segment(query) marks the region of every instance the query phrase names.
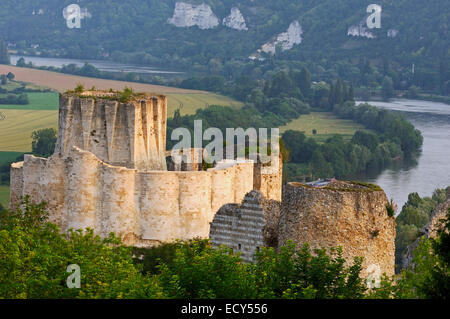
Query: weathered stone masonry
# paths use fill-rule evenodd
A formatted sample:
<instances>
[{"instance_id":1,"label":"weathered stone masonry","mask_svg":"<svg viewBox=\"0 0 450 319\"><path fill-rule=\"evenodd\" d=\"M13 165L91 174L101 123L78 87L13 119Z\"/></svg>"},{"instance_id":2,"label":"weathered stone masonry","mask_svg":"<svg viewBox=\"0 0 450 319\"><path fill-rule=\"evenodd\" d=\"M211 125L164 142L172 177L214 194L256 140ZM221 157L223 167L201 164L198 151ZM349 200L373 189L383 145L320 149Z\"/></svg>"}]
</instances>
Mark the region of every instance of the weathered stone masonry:
<instances>
[{"instance_id":1,"label":"weathered stone masonry","mask_svg":"<svg viewBox=\"0 0 450 319\"><path fill-rule=\"evenodd\" d=\"M225 245L240 253L243 260L248 262L253 260L254 254L262 247L276 247L278 234L278 221L280 210L280 202L273 200L267 200L259 191L252 191L245 196L241 205L235 204L228 204L222 207L216 214L210 228L210 239L212 244L217 247L221 245Z\"/></svg>"},{"instance_id":2,"label":"weathered stone masonry","mask_svg":"<svg viewBox=\"0 0 450 319\"><path fill-rule=\"evenodd\" d=\"M394 275L395 254L395 218L388 216L386 208L387 200L385 193L377 186L335 181L324 187L313 187L298 183L289 183L284 187L282 202L268 201L258 192L254 191L246 195L242 205L226 205L219 210L211 224L210 233L211 243L215 246L226 245L241 253L244 261L253 261L257 247L281 247L291 240L299 246L308 243L312 249L342 246L343 256L350 264L354 257L364 257L362 276L378 278L384 273L390 276Z\"/></svg>"},{"instance_id":3,"label":"weathered stone masonry","mask_svg":"<svg viewBox=\"0 0 450 319\"><path fill-rule=\"evenodd\" d=\"M395 257L395 218L388 216L386 208L388 201L383 190L375 186L364 186L357 184L341 182L337 182L324 187L317 188L297 183L288 183L283 192L282 208L280 213L278 242L280 246L291 240L298 244L309 243L312 249L342 246L343 250L343 256L348 262L352 262L354 257L360 256L364 258L362 275L366 277L370 271L385 273L389 276L394 275Z\"/></svg>"},{"instance_id":4,"label":"weathered stone masonry","mask_svg":"<svg viewBox=\"0 0 450 319\"><path fill-rule=\"evenodd\" d=\"M177 239L208 238L209 227L216 211L226 203L240 203L246 194L253 189L254 162L239 159L235 161L219 163L213 168L206 171L167 171L165 162L166 152L166 98L161 96L139 97L125 104L111 98L111 92L86 92L83 97L68 94L60 97L60 109L58 139L54 154L48 159L26 155L23 162L14 163L11 168L11 207L18 204L22 196L29 195L33 202L47 201L51 221L59 225L62 230L92 228L96 234L106 237L110 232L114 232L122 238L126 244L146 246Z\"/></svg>"}]
</instances>

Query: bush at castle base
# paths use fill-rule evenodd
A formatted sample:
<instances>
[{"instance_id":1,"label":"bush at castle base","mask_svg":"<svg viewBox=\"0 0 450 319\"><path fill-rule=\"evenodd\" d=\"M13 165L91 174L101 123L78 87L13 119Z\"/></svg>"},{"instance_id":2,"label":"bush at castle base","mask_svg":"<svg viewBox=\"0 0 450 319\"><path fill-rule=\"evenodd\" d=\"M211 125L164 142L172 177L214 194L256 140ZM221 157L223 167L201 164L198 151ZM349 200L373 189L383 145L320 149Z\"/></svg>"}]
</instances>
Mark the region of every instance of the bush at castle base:
<instances>
[{"instance_id":1,"label":"bush at castle base","mask_svg":"<svg viewBox=\"0 0 450 319\"><path fill-rule=\"evenodd\" d=\"M90 230L82 231L72 231L67 235L60 234L56 226L47 222L44 204L32 204L25 198L21 209L0 212L0 298L368 298L412 298L432 296L422 274L432 274L433 278L443 278L441 288L445 289L448 279L442 269L448 272L448 261L439 256L440 250L448 241L448 234L443 233L432 247L435 253L429 249L427 253L429 257L416 271L411 271L396 283L385 277L379 289L367 290L365 280L360 276L362 259L357 258L347 267L340 249L312 250L306 245L298 248L291 241L277 251L263 248L257 255L256 263L242 263L241 259L228 248L213 249L207 240L167 244L167 249L161 247L135 250L133 255L132 248L121 245L120 241L112 235L107 239L101 239ZM70 274L65 271L69 264L78 264L81 269L81 289L67 289L66 280ZM439 269L429 269L429 260L440 260ZM164 258L154 263L145 263L146 256L157 259L159 255ZM435 291L434 297L443 295Z\"/></svg>"},{"instance_id":2,"label":"bush at castle base","mask_svg":"<svg viewBox=\"0 0 450 319\"><path fill-rule=\"evenodd\" d=\"M45 204L33 205L26 198L23 209L12 211L4 211L0 215L0 298L149 298L157 297L158 293L153 288L151 280L141 274L139 270L132 262L130 249L119 245L117 239L112 236L108 239L102 240L90 231L73 231L66 235L59 234L58 229L55 225L46 222ZM81 289L67 289L66 281L69 274L66 270L69 264L78 264L81 269Z\"/></svg>"}]
</instances>

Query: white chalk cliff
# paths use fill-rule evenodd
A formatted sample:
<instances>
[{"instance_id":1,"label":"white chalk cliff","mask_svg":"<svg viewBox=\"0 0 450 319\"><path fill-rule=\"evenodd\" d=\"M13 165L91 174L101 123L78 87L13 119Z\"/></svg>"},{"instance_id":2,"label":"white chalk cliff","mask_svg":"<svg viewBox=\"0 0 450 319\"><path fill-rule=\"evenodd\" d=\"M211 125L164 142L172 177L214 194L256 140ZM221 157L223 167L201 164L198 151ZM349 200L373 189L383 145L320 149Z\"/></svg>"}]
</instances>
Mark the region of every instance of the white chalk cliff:
<instances>
[{"instance_id":1,"label":"white chalk cliff","mask_svg":"<svg viewBox=\"0 0 450 319\"><path fill-rule=\"evenodd\" d=\"M259 49L263 52L273 55L275 54L277 46L281 46L281 50L284 51L291 49L295 45L302 43L302 36L303 32L300 23L295 19L290 25L287 31L279 34L275 39L271 41L266 43Z\"/></svg>"},{"instance_id":2,"label":"white chalk cliff","mask_svg":"<svg viewBox=\"0 0 450 319\"><path fill-rule=\"evenodd\" d=\"M202 29L211 29L217 27L219 24L219 20L213 12L210 6L204 3L197 5L193 5L188 3L182 2L177 2L175 6L174 13L172 17L168 19L168 23L172 24L178 27L189 27L196 26Z\"/></svg>"},{"instance_id":3,"label":"white chalk cliff","mask_svg":"<svg viewBox=\"0 0 450 319\"><path fill-rule=\"evenodd\" d=\"M387 36L391 38L395 38L399 33L399 30L395 29L389 29L387 32Z\"/></svg>"},{"instance_id":4,"label":"white chalk cliff","mask_svg":"<svg viewBox=\"0 0 450 319\"><path fill-rule=\"evenodd\" d=\"M366 27L363 26L363 23L358 24L360 25L356 25L349 27L347 36L351 36L364 37L371 39L375 38L375 35L368 31Z\"/></svg>"},{"instance_id":5,"label":"white chalk cliff","mask_svg":"<svg viewBox=\"0 0 450 319\"><path fill-rule=\"evenodd\" d=\"M248 30L245 19L239 9L235 7L233 7L229 16L225 17L223 20L223 24L228 27L237 30L241 31L245 30L244 31Z\"/></svg>"}]
</instances>

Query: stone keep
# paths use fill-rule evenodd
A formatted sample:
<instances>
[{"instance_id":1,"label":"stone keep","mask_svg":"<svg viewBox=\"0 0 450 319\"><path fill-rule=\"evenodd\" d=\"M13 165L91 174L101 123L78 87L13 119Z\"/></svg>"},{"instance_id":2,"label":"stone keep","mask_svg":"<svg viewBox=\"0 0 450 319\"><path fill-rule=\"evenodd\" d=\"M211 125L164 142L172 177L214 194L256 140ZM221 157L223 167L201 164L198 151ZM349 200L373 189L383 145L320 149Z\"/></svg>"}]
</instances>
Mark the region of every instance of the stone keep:
<instances>
[{"instance_id":1,"label":"stone keep","mask_svg":"<svg viewBox=\"0 0 450 319\"><path fill-rule=\"evenodd\" d=\"M60 226L61 230L92 228L96 234L105 237L114 231L126 244L138 246L149 246L178 239L208 238L210 223L218 209L227 203L240 203L246 194L255 188L254 180L255 166L251 160L239 159L219 163L206 171L193 170L167 171L165 159L167 100L165 96L134 95L129 102L122 103L116 93L96 91L91 91L80 94L65 94L60 96L59 127L55 153L48 159L25 155L24 161L11 164L11 208L16 207L22 196L29 195L32 202L47 202L50 220ZM281 166L271 171L261 170L257 187L268 197L280 197L281 193L264 186L266 181L274 179L281 183Z\"/></svg>"},{"instance_id":2,"label":"stone keep","mask_svg":"<svg viewBox=\"0 0 450 319\"><path fill-rule=\"evenodd\" d=\"M92 153L100 160L111 165L143 170L166 170L165 155L166 137L167 99L164 95L132 100L128 103L121 103L115 99L109 100L96 98L114 98L114 93L88 91L80 94L80 96L68 95L60 95L60 102L58 138L54 152L64 158L68 157L73 146Z\"/></svg>"}]
</instances>

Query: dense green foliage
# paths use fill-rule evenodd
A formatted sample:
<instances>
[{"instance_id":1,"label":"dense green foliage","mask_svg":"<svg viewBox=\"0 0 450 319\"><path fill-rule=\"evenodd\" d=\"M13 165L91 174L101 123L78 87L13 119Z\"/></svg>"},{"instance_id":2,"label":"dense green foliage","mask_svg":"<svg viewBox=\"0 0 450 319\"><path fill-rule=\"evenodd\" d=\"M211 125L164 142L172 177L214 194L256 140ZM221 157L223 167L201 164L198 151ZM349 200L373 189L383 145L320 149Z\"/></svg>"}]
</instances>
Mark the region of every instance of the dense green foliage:
<instances>
[{"instance_id":1,"label":"dense green foliage","mask_svg":"<svg viewBox=\"0 0 450 319\"><path fill-rule=\"evenodd\" d=\"M347 267L340 250L317 250L312 252L307 245L296 252L296 246L290 243L277 252L272 249L262 249L255 264L242 263L240 257L227 248L213 249L206 240L165 245L150 249L133 249L125 247L112 235L103 241L90 231L71 231L66 235L60 234L57 227L47 222L45 204L35 205L25 199L21 207L14 211L3 211L0 216L0 297L5 298L278 298L361 298L366 295L365 283L360 277L362 259L357 257L351 266ZM78 264L81 269L81 289L66 289L67 268L68 264Z\"/></svg>"},{"instance_id":2,"label":"dense green foliage","mask_svg":"<svg viewBox=\"0 0 450 319\"><path fill-rule=\"evenodd\" d=\"M193 121L200 118L203 122L203 129L210 127L216 127L225 132L226 128L270 128L282 126L303 114L311 112L307 97L309 93L311 84L308 70L304 69L300 71L282 71L276 74L270 79L266 81L256 81L246 77L242 77L235 82L227 83L223 81L219 77L191 78L182 82L181 86L185 88L196 87L202 89L213 89L217 92L226 94L246 102L245 106L240 109L212 105L204 109L200 109L193 115L181 116L176 112L172 119L168 119L168 134L170 138L172 130L181 126L193 130ZM173 147L173 142L168 139L168 148Z\"/></svg>"},{"instance_id":3,"label":"dense green foliage","mask_svg":"<svg viewBox=\"0 0 450 319\"><path fill-rule=\"evenodd\" d=\"M17 87L11 90L6 89L1 86L6 85L14 80L15 76L13 73L9 72L9 73L0 75L1 84L0 89L0 105L25 105L29 104L29 98L25 91L24 87ZM1 50L1 44L0 47Z\"/></svg>"},{"instance_id":4,"label":"dense green foliage","mask_svg":"<svg viewBox=\"0 0 450 319\"><path fill-rule=\"evenodd\" d=\"M0 216L0 275L2 279L0 283L0 298L145 298L158 297L151 282L141 274L139 270L133 263L131 257L131 249L119 245L119 241L113 236L105 240L93 235L92 231L72 231L67 235L61 235L56 226L46 222L45 205L33 205L25 199L23 209L2 212ZM81 275L82 289L67 289L66 280L70 274L65 271L69 264L78 264L81 269Z\"/></svg>"},{"instance_id":5,"label":"dense green foliage","mask_svg":"<svg viewBox=\"0 0 450 319\"><path fill-rule=\"evenodd\" d=\"M19 95L9 94L3 97L0 96L0 104L13 105L25 105L29 104L29 99L27 94L23 93Z\"/></svg>"},{"instance_id":6,"label":"dense green foliage","mask_svg":"<svg viewBox=\"0 0 450 319\"><path fill-rule=\"evenodd\" d=\"M32 132L32 151L34 155L41 157L48 157L52 155L54 150L57 138L57 133L56 129L52 128L46 128L48 129L43 129L36 131Z\"/></svg>"},{"instance_id":7,"label":"dense green foliage","mask_svg":"<svg viewBox=\"0 0 450 319\"><path fill-rule=\"evenodd\" d=\"M24 160L24 155L20 155L16 157L5 162L0 164L0 185L10 185L10 176L11 164L15 162L19 162Z\"/></svg>"},{"instance_id":8,"label":"dense green foliage","mask_svg":"<svg viewBox=\"0 0 450 319\"><path fill-rule=\"evenodd\" d=\"M0 40L0 64L8 64L10 63L10 59L8 51L7 45L4 40Z\"/></svg>"},{"instance_id":9,"label":"dense green foliage","mask_svg":"<svg viewBox=\"0 0 450 319\"><path fill-rule=\"evenodd\" d=\"M368 290L365 281L360 277L362 258L356 258L348 267L340 248L327 250L311 250L307 244L299 248L290 242L276 251L272 248L264 248L256 254L256 263L243 263L238 254L227 248L212 248L207 241L180 242L147 249L126 247L112 234L106 239L101 239L90 230L72 230L65 234L60 233L58 227L48 222L44 203L37 205L25 198L21 206L15 210L0 210L0 298L304 298L324 299L329 298L447 298L449 290L449 239L450 217L436 240L428 240L421 244L415 253L415 267L403 272L397 281L384 277L379 288ZM67 288L67 279L71 273L67 271L67 265L79 264L81 272L81 288Z\"/></svg>"},{"instance_id":10,"label":"dense green foliage","mask_svg":"<svg viewBox=\"0 0 450 319\"><path fill-rule=\"evenodd\" d=\"M287 167L287 177L292 176L309 179L330 177L347 178L356 174L365 172L369 170L379 170L390 164L394 158L404 157L409 158L414 156L422 145L423 138L420 132L413 127L405 118L398 114L377 108L367 104L357 105L353 102L349 101L339 104L334 104L333 111L338 117L349 119L362 124L376 133L357 131L349 142L345 142L340 136L334 136L322 144L318 144L311 138L307 138L303 133L294 131L286 131L283 136L286 146L291 152L291 163Z\"/></svg>"},{"instance_id":11,"label":"dense green foliage","mask_svg":"<svg viewBox=\"0 0 450 319\"><path fill-rule=\"evenodd\" d=\"M409 269L403 271L398 285L395 289L398 295L400 295L404 298L446 299L450 297L450 208L444 221L443 220L438 233L438 237L433 239L422 240L414 252L413 262L413 266Z\"/></svg>"},{"instance_id":12,"label":"dense green foliage","mask_svg":"<svg viewBox=\"0 0 450 319\"><path fill-rule=\"evenodd\" d=\"M446 197L446 190L442 189L436 189L433 193L431 197L425 197L421 198L417 193L413 193L409 194L408 199L396 219L396 251L395 253L397 270L400 269L402 257L403 256L408 245L412 244L417 238L421 229L430 221L430 216L436 206L445 201Z\"/></svg>"},{"instance_id":13,"label":"dense green foliage","mask_svg":"<svg viewBox=\"0 0 450 319\"><path fill-rule=\"evenodd\" d=\"M341 256L341 252L332 250L328 252L324 250L316 250L313 254L307 245L296 252L295 244L289 244L276 252L272 249L264 249L258 254L256 264L245 264L241 262L239 257L232 254L232 250L225 248L218 249L196 245L187 245L178 250L172 265L163 264L161 272L161 282L164 288L169 294L179 298L324 298L363 298L366 291L364 282L359 276L361 269L361 259L356 259L351 267L344 267L345 260Z\"/></svg>"},{"instance_id":14,"label":"dense green foliage","mask_svg":"<svg viewBox=\"0 0 450 319\"><path fill-rule=\"evenodd\" d=\"M353 87L339 78L329 84L323 82L311 84L309 71L304 67L302 70L281 71L269 79L255 81L248 77L243 77L232 83L228 83L219 77L191 78L181 82L181 87L208 89L235 97L246 102L245 106L238 110L227 107L213 106L199 110L193 115L181 117L177 112L168 122L168 137L176 127L185 127L193 130L194 120L199 119L203 120L203 128L216 127L224 132L228 127L257 128L279 127L300 116L309 113L312 106L316 110L332 111L340 118L349 119L362 124L374 132L357 131L349 143L337 134L321 144L316 142L313 138L307 138L303 132L289 130L283 133L282 139L290 154L290 160L285 169L285 180L301 179L305 180L334 177L348 178L370 170L381 170L391 163L394 158L412 157L419 151L423 141L421 133L401 115L366 104L355 105ZM174 141L168 140L168 147L172 148Z\"/></svg>"}]
</instances>

